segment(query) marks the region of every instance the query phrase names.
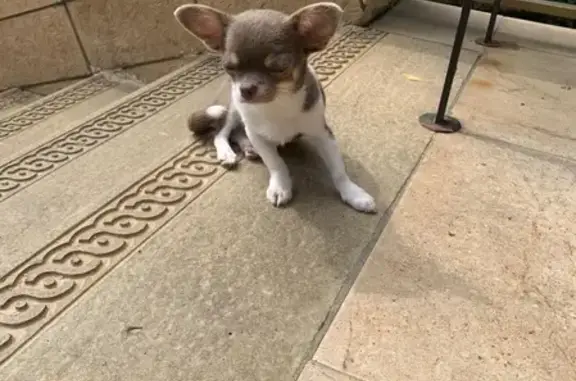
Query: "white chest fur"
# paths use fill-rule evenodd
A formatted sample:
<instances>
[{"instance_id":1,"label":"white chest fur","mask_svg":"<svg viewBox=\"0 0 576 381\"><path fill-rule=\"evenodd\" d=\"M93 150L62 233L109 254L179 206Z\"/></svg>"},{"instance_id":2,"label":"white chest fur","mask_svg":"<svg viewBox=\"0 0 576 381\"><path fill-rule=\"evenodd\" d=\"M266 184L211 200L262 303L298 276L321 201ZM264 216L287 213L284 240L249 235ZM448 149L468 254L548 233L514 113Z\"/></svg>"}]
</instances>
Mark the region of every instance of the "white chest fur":
<instances>
[{"instance_id":1,"label":"white chest fur","mask_svg":"<svg viewBox=\"0 0 576 381\"><path fill-rule=\"evenodd\" d=\"M263 137L269 141L281 145L290 141L299 134L310 135L315 135L324 131L324 113L325 107L321 98L309 111L303 111L303 107L306 95L304 87L295 93L287 91L280 92L272 102L261 104L254 104L244 103L239 100L238 92L233 86L232 93L232 100L244 123L247 130Z\"/></svg>"}]
</instances>

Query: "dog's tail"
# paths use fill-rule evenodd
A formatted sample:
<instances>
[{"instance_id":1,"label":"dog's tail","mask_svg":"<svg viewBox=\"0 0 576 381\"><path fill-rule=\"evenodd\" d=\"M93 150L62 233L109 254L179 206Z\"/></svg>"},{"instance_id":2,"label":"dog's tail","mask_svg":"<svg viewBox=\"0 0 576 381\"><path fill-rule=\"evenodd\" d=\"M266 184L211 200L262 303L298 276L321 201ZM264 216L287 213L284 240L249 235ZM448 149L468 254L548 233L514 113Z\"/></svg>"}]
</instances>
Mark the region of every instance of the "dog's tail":
<instances>
[{"instance_id":1,"label":"dog's tail","mask_svg":"<svg viewBox=\"0 0 576 381\"><path fill-rule=\"evenodd\" d=\"M207 138L212 136L218 132L224 125L228 111L227 107L220 105L212 105L205 109L194 112L188 118L187 125L188 123L188 128L195 136L202 138Z\"/></svg>"}]
</instances>

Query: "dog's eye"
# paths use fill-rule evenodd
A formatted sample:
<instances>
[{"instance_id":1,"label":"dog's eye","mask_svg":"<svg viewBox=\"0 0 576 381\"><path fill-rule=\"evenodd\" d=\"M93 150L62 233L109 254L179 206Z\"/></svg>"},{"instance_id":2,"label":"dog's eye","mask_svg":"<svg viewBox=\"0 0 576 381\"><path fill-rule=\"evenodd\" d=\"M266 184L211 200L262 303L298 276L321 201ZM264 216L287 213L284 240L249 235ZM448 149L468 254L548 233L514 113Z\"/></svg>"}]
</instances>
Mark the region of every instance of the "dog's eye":
<instances>
[{"instance_id":1,"label":"dog's eye","mask_svg":"<svg viewBox=\"0 0 576 381\"><path fill-rule=\"evenodd\" d=\"M276 55L272 55L267 57L265 61L266 68L272 73L281 74L287 72L290 68L293 62L292 57L288 54L280 54Z\"/></svg>"},{"instance_id":2,"label":"dog's eye","mask_svg":"<svg viewBox=\"0 0 576 381\"><path fill-rule=\"evenodd\" d=\"M281 74L285 72L285 71L289 69L287 67L275 66L269 66L268 69L271 73Z\"/></svg>"}]
</instances>

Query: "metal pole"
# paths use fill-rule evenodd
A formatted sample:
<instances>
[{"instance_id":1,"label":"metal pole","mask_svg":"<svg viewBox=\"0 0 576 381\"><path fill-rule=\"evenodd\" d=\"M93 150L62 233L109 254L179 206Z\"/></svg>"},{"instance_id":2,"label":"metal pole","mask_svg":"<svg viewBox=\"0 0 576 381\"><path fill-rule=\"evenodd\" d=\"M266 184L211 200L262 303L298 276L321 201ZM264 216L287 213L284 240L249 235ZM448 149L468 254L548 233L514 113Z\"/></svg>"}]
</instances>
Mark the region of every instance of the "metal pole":
<instances>
[{"instance_id":1,"label":"metal pole","mask_svg":"<svg viewBox=\"0 0 576 381\"><path fill-rule=\"evenodd\" d=\"M459 22L455 36L452 50L438 107L436 114L430 113L424 114L419 118L420 122L424 127L436 132L442 132L449 133L458 131L461 127L461 123L457 119L445 116L453 80L458 66L458 62L464 39L471 9L472 0L463 0L462 8Z\"/></svg>"},{"instance_id":2,"label":"metal pole","mask_svg":"<svg viewBox=\"0 0 576 381\"><path fill-rule=\"evenodd\" d=\"M478 44L489 47L496 47L501 46L499 42L493 40L493 36L496 23L497 17L500 11L501 0L494 0L494 1L491 13L487 30L484 39L479 38L476 41Z\"/></svg>"}]
</instances>

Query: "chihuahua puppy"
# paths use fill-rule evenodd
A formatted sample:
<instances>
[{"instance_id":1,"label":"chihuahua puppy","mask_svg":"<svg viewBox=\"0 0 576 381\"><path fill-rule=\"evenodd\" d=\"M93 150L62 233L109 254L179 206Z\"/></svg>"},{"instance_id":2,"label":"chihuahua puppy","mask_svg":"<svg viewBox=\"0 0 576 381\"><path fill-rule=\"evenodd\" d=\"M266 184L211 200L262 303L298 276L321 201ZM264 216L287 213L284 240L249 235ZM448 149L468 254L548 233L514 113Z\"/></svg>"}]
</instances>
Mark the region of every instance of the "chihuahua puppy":
<instances>
[{"instance_id":1,"label":"chihuahua puppy","mask_svg":"<svg viewBox=\"0 0 576 381\"><path fill-rule=\"evenodd\" d=\"M373 212L377 209L373 197L349 178L344 163L333 134L325 118L325 95L313 69L308 63L308 56L325 48L339 26L343 11L337 4L322 2L303 7L291 15L268 9L250 10L235 15L231 15L208 6L193 4L180 6L174 13L177 20L185 29L201 41L211 51L221 55L224 68L231 79L231 100L228 108L217 105L192 115L189 121L189 127L199 134L208 130L217 130L214 141L218 157L225 165L233 165L238 159L229 142L232 133L236 132L236 141L247 155L260 157L269 171L269 183L266 194L269 201L277 207L288 203L292 197L292 180L287 166L278 153L277 147L300 137L307 138L316 149L328 168L334 184L344 202L361 212Z\"/></svg>"}]
</instances>

